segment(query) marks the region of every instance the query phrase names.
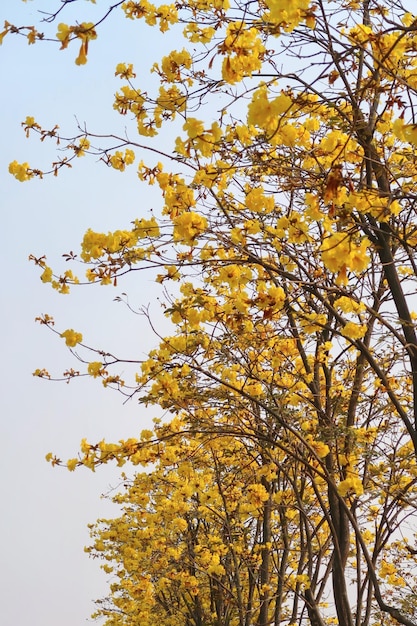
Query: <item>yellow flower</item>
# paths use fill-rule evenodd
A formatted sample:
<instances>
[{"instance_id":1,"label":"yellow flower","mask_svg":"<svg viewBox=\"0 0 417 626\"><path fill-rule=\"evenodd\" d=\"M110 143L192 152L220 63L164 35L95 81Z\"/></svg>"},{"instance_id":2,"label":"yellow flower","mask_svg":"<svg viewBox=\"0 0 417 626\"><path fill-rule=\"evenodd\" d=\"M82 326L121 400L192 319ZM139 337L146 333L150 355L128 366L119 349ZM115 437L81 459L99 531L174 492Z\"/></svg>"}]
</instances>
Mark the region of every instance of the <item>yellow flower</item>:
<instances>
[{"instance_id":1,"label":"yellow flower","mask_svg":"<svg viewBox=\"0 0 417 626\"><path fill-rule=\"evenodd\" d=\"M41 281L45 283L50 282L52 281L53 273L51 268L47 266L44 269L44 270L40 277Z\"/></svg>"},{"instance_id":2,"label":"yellow flower","mask_svg":"<svg viewBox=\"0 0 417 626\"><path fill-rule=\"evenodd\" d=\"M246 206L252 211L263 214L267 213L271 213L274 209L275 205L275 200L273 195L265 195L264 190L260 187L255 187L250 189L246 196L245 201Z\"/></svg>"},{"instance_id":3,"label":"yellow flower","mask_svg":"<svg viewBox=\"0 0 417 626\"><path fill-rule=\"evenodd\" d=\"M341 331L342 335L350 339L354 340L363 338L367 330L367 326L354 323L355 322L347 322Z\"/></svg>"},{"instance_id":4,"label":"yellow flower","mask_svg":"<svg viewBox=\"0 0 417 626\"><path fill-rule=\"evenodd\" d=\"M149 429L143 429L141 432L141 441L148 441L152 439L154 435L153 431Z\"/></svg>"},{"instance_id":5,"label":"yellow flower","mask_svg":"<svg viewBox=\"0 0 417 626\"><path fill-rule=\"evenodd\" d=\"M364 491L362 482L356 474L350 474L345 480L340 482L337 488L340 495L345 497L348 492L352 492L358 495L362 495Z\"/></svg>"},{"instance_id":6,"label":"yellow flower","mask_svg":"<svg viewBox=\"0 0 417 626\"><path fill-rule=\"evenodd\" d=\"M128 80L136 77L136 75L133 70L133 65L131 64L119 63L116 67L115 76L119 76Z\"/></svg>"},{"instance_id":7,"label":"yellow flower","mask_svg":"<svg viewBox=\"0 0 417 626\"><path fill-rule=\"evenodd\" d=\"M109 161L112 167L120 171L124 171L126 166L132 164L135 158L135 154L132 149L127 149L124 154L120 151L116 151L114 155L109 158Z\"/></svg>"},{"instance_id":8,"label":"yellow flower","mask_svg":"<svg viewBox=\"0 0 417 626\"><path fill-rule=\"evenodd\" d=\"M5 36L10 30L11 24L9 24L6 20L4 24L4 29L0 34L0 45L1 45Z\"/></svg>"},{"instance_id":9,"label":"yellow flower","mask_svg":"<svg viewBox=\"0 0 417 626\"><path fill-rule=\"evenodd\" d=\"M61 23L59 24L58 25L58 31L56 35L57 37L61 42L61 49L63 49L67 47L69 42L70 36L72 32L72 27L68 26L67 24Z\"/></svg>"},{"instance_id":10,"label":"yellow flower","mask_svg":"<svg viewBox=\"0 0 417 626\"><path fill-rule=\"evenodd\" d=\"M75 61L76 65L83 65L87 63L87 43L83 41L81 44L80 48L79 53Z\"/></svg>"},{"instance_id":11,"label":"yellow flower","mask_svg":"<svg viewBox=\"0 0 417 626\"><path fill-rule=\"evenodd\" d=\"M165 77L168 82L175 82L181 80L181 68L191 69L192 59L190 53L184 49L181 51L173 51L167 56L163 57L162 62L162 71ZM155 65L152 71L157 71L160 69Z\"/></svg>"},{"instance_id":12,"label":"yellow flower","mask_svg":"<svg viewBox=\"0 0 417 626\"><path fill-rule=\"evenodd\" d=\"M224 80L231 84L241 81L246 76L250 76L253 72L257 71L261 68L263 56L265 52L265 48L259 34L259 30L255 28L243 29L241 22L235 23L232 22L228 25L226 37L222 44L219 48L221 53L226 55L222 65L222 75Z\"/></svg>"},{"instance_id":13,"label":"yellow flower","mask_svg":"<svg viewBox=\"0 0 417 626\"><path fill-rule=\"evenodd\" d=\"M162 85L159 89L159 95L157 99L157 103L161 109L173 112L180 111L184 111L187 99L185 95L179 90L177 86L172 86L168 89L165 89Z\"/></svg>"},{"instance_id":14,"label":"yellow flower","mask_svg":"<svg viewBox=\"0 0 417 626\"><path fill-rule=\"evenodd\" d=\"M254 483L247 486L247 496L250 503L256 507L260 507L264 502L268 500L269 496L268 492L262 484L258 483Z\"/></svg>"},{"instance_id":15,"label":"yellow flower","mask_svg":"<svg viewBox=\"0 0 417 626\"><path fill-rule=\"evenodd\" d=\"M204 133L204 126L203 122L195 118L188 118L184 125L183 124L183 129L187 131L188 136L192 139Z\"/></svg>"},{"instance_id":16,"label":"yellow flower","mask_svg":"<svg viewBox=\"0 0 417 626\"><path fill-rule=\"evenodd\" d=\"M60 336L65 339L66 345L69 347L75 347L78 343L82 342L83 337L81 333L77 333L72 329L68 329L63 332L62 332Z\"/></svg>"},{"instance_id":17,"label":"yellow flower","mask_svg":"<svg viewBox=\"0 0 417 626\"><path fill-rule=\"evenodd\" d=\"M350 29L349 34L351 39L355 42L362 44L368 42L373 33L372 29L370 26L363 24L359 24L354 27Z\"/></svg>"},{"instance_id":18,"label":"yellow flower","mask_svg":"<svg viewBox=\"0 0 417 626\"><path fill-rule=\"evenodd\" d=\"M75 152L77 157L80 157L85 156L85 152L90 148L90 141L85 137L84 137L80 139L79 144L78 146L74 146Z\"/></svg>"},{"instance_id":19,"label":"yellow flower","mask_svg":"<svg viewBox=\"0 0 417 626\"><path fill-rule=\"evenodd\" d=\"M8 169L10 174L12 174L15 178L21 182L28 180L33 177L33 173L30 170L29 165L27 162L20 164L15 160L10 163Z\"/></svg>"},{"instance_id":20,"label":"yellow flower","mask_svg":"<svg viewBox=\"0 0 417 626\"><path fill-rule=\"evenodd\" d=\"M365 308L364 304L356 301L349 297L342 296L334 302L334 306L341 309L345 313L355 313L364 312Z\"/></svg>"},{"instance_id":21,"label":"yellow flower","mask_svg":"<svg viewBox=\"0 0 417 626\"><path fill-rule=\"evenodd\" d=\"M103 364L100 362L90 362L88 365L87 370L89 375L93 376L95 378L101 375L101 374L103 370Z\"/></svg>"},{"instance_id":22,"label":"yellow flower","mask_svg":"<svg viewBox=\"0 0 417 626\"><path fill-rule=\"evenodd\" d=\"M202 28L202 27L194 23L190 23L185 27L184 31L184 35L193 43L201 42L202 43L209 43L213 37L216 31L213 27Z\"/></svg>"},{"instance_id":23,"label":"yellow flower","mask_svg":"<svg viewBox=\"0 0 417 626\"><path fill-rule=\"evenodd\" d=\"M69 471L74 471L78 463L78 459L74 458L73 459L69 459L67 462L67 467Z\"/></svg>"},{"instance_id":24,"label":"yellow flower","mask_svg":"<svg viewBox=\"0 0 417 626\"><path fill-rule=\"evenodd\" d=\"M24 125L28 127L32 127L37 125L33 116L27 116L23 124Z\"/></svg>"},{"instance_id":25,"label":"yellow flower","mask_svg":"<svg viewBox=\"0 0 417 626\"><path fill-rule=\"evenodd\" d=\"M307 10L310 4L310 0L266 0L265 4L269 11L265 17L267 20L283 26L285 31L290 32L303 20L304 16L307 16ZM315 26L311 21L311 16L310 14L309 27Z\"/></svg>"},{"instance_id":26,"label":"yellow flower","mask_svg":"<svg viewBox=\"0 0 417 626\"><path fill-rule=\"evenodd\" d=\"M189 211L181 214L174 218L174 240L182 243L193 244L197 236L203 232L207 227L207 222L206 218L193 211Z\"/></svg>"},{"instance_id":27,"label":"yellow flower","mask_svg":"<svg viewBox=\"0 0 417 626\"><path fill-rule=\"evenodd\" d=\"M325 457L329 454L330 450L329 446L323 442L318 440L316 440L311 436L313 435L307 435L306 440L311 447L319 458L323 458Z\"/></svg>"},{"instance_id":28,"label":"yellow flower","mask_svg":"<svg viewBox=\"0 0 417 626\"><path fill-rule=\"evenodd\" d=\"M291 98L285 94L282 93L274 99L270 101L268 98L268 91L266 85L262 85L254 94L251 102L248 107L248 116L247 120L249 125L253 125L263 129L267 132L276 132L280 117L288 112L292 104Z\"/></svg>"},{"instance_id":29,"label":"yellow flower","mask_svg":"<svg viewBox=\"0 0 417 626\"><path fill-rule=\"evenodd\" d=\"M34 376L42 378L48 378L50 379L51 377L49 373L46 369L42 368L44 369L37 368L32 374Z\"/></svg>"},{"instance_id":30,"label":"yellow flower","mask_svg":"<svg viewBox=\"0 0 417 626\"><path fill-rule=\"evenodd\" d=\"M296 576L296 580L298 584L301 584L303 589L308 589L310 586L310 580L308 575L306 574L299 574Z\"/></svg>"},{"instance_id":31,"label":"yellow flower","mask_svg":"<svg viewBox=\"0 0 417 626\"><path fill-rule=\"evenodd\" d=\"M332 272L338 272L345 273L347 268L356 273L362 272L367 266L370 260L367 251L369 244L369 240L365 237L359 242L353 241L349 233L343 232L335 232L329 234L324 240L321 246L321 257L326 268Z\"/></svg>"},{"instance_id":32,"label":"yellow flower","mask_svg":"<svg viewBox=\"0 0 417 626\"><path fill-rule=\"evenodd\" d=\"M134 225L134 232L139 238L150 237L158 237L160 234L159 226L155 218L153 217L149 220L143 218L135 220Z\"/></svg>"}]
</instances>

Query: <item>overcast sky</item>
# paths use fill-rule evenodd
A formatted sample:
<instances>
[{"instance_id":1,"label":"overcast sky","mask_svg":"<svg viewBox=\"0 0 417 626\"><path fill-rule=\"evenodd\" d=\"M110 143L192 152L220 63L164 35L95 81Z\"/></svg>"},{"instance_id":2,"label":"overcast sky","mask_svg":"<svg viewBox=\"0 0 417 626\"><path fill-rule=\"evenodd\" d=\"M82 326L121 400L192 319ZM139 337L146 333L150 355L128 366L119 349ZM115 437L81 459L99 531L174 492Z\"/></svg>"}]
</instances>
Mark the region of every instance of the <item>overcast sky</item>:
<instances>
[{"instance_id":1,"label":"overcast sky","mask_svg":"<svg viewBox=\"0 0 417 626\"><path fill-rule=\"evenodd\" d=\"M0 520L1 556L0 576L2 624L20 626L78 626L84 623L94 609L92 600L103 595L107 589L106 576L82 551L89 540L87 523L117 514L117 509L99 497L118 483L119 472L116 467L104 468L94 474L87 470L70 473L64 469L53 469L43 459L50 450L66 459L76 455L81 438L114 440L135 435L149 424L151 415L133 402L123 405L120 394L103 389L99 381L84 379L67 384L49 383L32 377L33 370L44 367L56 374L75 364L63 341L34 322L34 317L45 312L53 316L59 329L73 328L83 333L86 343L140 359L155 342L142 318L131 314L126 307L112 300L123 291L128 291L133 306L152 304L150 313L160 318L156 297L157 293L150 276L136 275L118 288L80 288L67 297L59 294L40 282L38 269L28 262L28 254L47 255L51 265L62 268L62 253L77 249L87 227L104 231L127 227L134 218L149 215L149 209L160 201L138 182L134 171L123 174L87 159L79 160L71 171L63 171L59 177L20 183L7 174L9 161L28 161L32 167L47 168L57 153L52 143L27 140L19 124L30 114L46 128L57 124L69 136L75 127L75 116L96 132L123 131L124 122L112 109L113 95L120 84L113 74L118 61L135 62L142 73L140 84L146 86L148 65L161 56L164 47L172 49L168 36L159 44L152 29L121 18L104 23L98 40L91 44L88 65L76 67L77 45L59 53L57 45L44 42L29 47L23 38L8 35L0 48L2 144L0 162L2 232L1 259L2 290L1 323L4 350L1 366L0 420L2 514ZM1 2L0 21L29 25L39 22L38 10L60 5L57 0L22 2ZM71 13L79 22L96 18L109 4L100 0L95 7L86 2L73 3L59 21L71 22Z\"/></svg>"}]
</instances>

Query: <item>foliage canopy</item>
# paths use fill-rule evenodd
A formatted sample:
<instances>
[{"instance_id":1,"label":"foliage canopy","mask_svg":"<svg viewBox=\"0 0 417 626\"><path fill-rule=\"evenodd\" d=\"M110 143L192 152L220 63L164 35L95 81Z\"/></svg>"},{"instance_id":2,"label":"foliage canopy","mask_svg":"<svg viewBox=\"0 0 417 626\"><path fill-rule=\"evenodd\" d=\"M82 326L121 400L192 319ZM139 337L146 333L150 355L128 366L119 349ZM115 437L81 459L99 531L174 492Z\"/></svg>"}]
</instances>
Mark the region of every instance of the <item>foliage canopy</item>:
<instances>
[{"instance_id":1,"label":"foliage canopy","mask_svg":"<svg viewBox=\"0 0 417 626\"><path fill-rule=\"evenodd\" d=\"M162 407L169 417L136 438L116 443L82 441L80 455L67 463L70 470L81 464L92 469L111 460L147 468L126 481L125 490L114 498L123 506L122 516L93 525L90 553L105 560L104 569L114 575L108 597L98 603L97 615L106 617L106 626L150 625L157 620L165 626L335 625L344 626L417 625L416 577L417 385L416 285L417 205L417 17L405 2L365 0L273 0L241 2L193 0L158 6L142 1L117 2L95 22L59 23L56 36L62 48L79 46L76 64L87 63L89 44L100 35L100 24L117 10L139 23L178 33L178 48L152 65L159 84L156 94L140 90L133 63L120 63L115 69L122 82L112 106L133 125L127 137L107 136L108 149L86 127L68 141L29 116L23 124L26 133L59 139L67 151L48 171L57 175L81 155L99 155L106 165L122 172L135 162L141 183L159 186L163 200L160 214L145 213L130 226L110 233L86 232L80 253L66 258L86 264L86 279L69 269L59 275L41 258L33 258L41 270L41 280L63 293L82 280L114 285L127 272L152 269L166 296L165 313L174 328L138 367L134 381L123 380L116 367L124 361L99 350L90 362L91 349L73 328L58 332L84 365L86 373L146 404ZM24 34L31 44L47 37L36 28L6 24L2 35ZM10 164L10 173L22 181L47 173L16 161ZM159 141L173 124L180 134L172 147L161 150ZM46 22L63 18L68 0ZM54 331L53 320L45 315L40 321ZM137 162L138 148L150 158ZM36 370L38 377L50 377L46 370Z\"/></svg>"}]
</instances>

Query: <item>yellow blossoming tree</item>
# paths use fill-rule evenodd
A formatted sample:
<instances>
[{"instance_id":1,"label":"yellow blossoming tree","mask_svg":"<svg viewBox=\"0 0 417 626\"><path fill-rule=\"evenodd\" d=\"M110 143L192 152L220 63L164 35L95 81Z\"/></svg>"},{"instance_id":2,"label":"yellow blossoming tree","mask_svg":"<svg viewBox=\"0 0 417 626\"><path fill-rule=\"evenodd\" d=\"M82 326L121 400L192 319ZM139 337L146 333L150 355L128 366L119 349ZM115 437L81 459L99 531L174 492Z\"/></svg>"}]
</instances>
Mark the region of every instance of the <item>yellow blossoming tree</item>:
<instances>
[{"instance_id":1,"label":"yellow blossoming tree","mask_svg":"<svg viewBox=\"0 0 417 626\"><path fill-rule=\"evenodd\" d=\"M127 119L126 136L96 136L86 125L67 140L29 116L22 125L27 136L58 139L67 153L44 171L25 163L11 162L9 172L21 182L50 173L58 175L78 157L91 155L115 170L137 167L138 184L157 185L162 196L159 213L146 212L112 233L86 232L79 252L65 257L85 264L85 277L50 267L44 258L31 258L40 268L42 281L63 293L82 281L115 285L125 273L151 268L166 297L163 307L173 333L155 334L155 347L143 362L131 355L138 369L131 380L120 378L123 360L89 346L87 328L58 331L47 314L38 320L73 347L85 373L145 404L161 407L171 417L150 431L116 443L82 441L79 457L68 460L68 468L95 467L113 460L147 468L126 480L126 488L115 499L125 507L121 517L93 525L91 553L105 560L104 568L115 575L107 597L97 607L107 626L161 623L165 626L259 626L300 625L378 626L396 624L416 626L417 521L417 344L415 302L417 275L417 158L417 15L411 3L368 0L266 0L259 2L188 0L167 6L127 0L104 10L96 22L58 23L56 38L62 48L73 49L76 64L88 63L88 49L100 35L100 25L118 9L140 29L145 25L178 34L178 47L149 68L159 84L154 92L142 90L133 59L118 64L114 73L123 81L112 106ZM45 37L36 28L6 23L0 40L22 33L34 44ZM50 25L64 18L68 0L47 18ZM45 369L36 369L35 376L53 378ZM68 380L81 373L71 368L64 374ZM48 461L60 465L58 457L48 453ZM172 129L179 135L167 148Z\"/></svg>"}]
</instances>

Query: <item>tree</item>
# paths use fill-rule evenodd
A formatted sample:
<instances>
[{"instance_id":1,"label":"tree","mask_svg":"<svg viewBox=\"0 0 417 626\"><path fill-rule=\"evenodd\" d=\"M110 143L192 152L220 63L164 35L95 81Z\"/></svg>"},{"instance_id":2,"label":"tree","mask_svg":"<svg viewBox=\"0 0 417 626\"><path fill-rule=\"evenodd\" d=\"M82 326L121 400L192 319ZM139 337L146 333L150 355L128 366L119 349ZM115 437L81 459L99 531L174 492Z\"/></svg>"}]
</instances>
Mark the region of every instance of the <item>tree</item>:
<instances>
[{"instance_id":1,"label":"tree","mask_svg":"<svg viewBox=\"0 0 417 626\"><path fill-rule=\"evenodd\" d=\"M124 274L149 268L166 293L165 312L175 328L170 336L159 335L159 344L139 366L133 383L122 379L116 368L124 361L100 350L90 362L90 348L74 329L57 331L92 376L172 415L166 424L156 423L154 432L114 444L82 442L80 455L67 465L94 467L113 459L149 467L149 473L136 475L119 498L127 507L121 518L93 528L93 553L115 562L119 578L99 614L108 616L107 624L133 624L157 618L165 624L336 624L345 625L416 624L415 549L417 425L417 340L413 307L416 279L416 74L417 18L403 3L368 0L233 2L190 1L157 7L146 2L118 2L95 23L59 24L57 37L63 49L79 39L78 65L87 62L88 44L98 36L101 22L119 7L128 18L177 32L183 43L151 68L159 80L158 94L139 91L133 64L119 64L115 72L124 82L115 98L114 109L132 118L140 139L107 135L108 148L96 147L104 140L85 127L69 140L59 136L58 126L48 131L31 117L24 122L25 133L59 140L69 155L54 162L49 171L58 174L83 153L99 155L107 166L123 171L136 160L134 149L148 150L158 161L137 163L140 181L160 187L163 200L161 215L139 216L132 226L109 234L87 231L80 254L88 281L115 285ZM41 269L41 280L64 293L81 280L70 270L56 274L43 258L32 258ZM9 171L21 181L47 173L13 161ZM2 35L26 34L31 42L44 38L37 28L6 25ZM172 125L181 133L171 149L162 149L156 138ZM45 315L38 320L54 331L53 320ZM48 21L61 18L69 0ZM214 508L206 507L206 492L212 493ZM183 509L169 508L183 496ZM68 380L79 373L70 368ZM70 252L69 263L80 259Z\"/></svg>"},{"instance_id":2,"label":"tree","mask_svg":"<svg viewBox=\"0 0 417 626\"><path fill-rule=\"evenodd\" d=\"M173 429L181 425L174 421L168 427L158 427L159 442L143 454L141 462L152 461L155 469L137 475L125 484L126 492L115 497L115 501L124 507L123 516L113 520L103 520L91 527L94 544L86 551L105 560L104 570L114 575L110 598L99 601L97 616L105 615L111 623L151 624L157 618L168 624L249 624L256 620L261 606L266 606L265 598L269 593L268 608L276 624L297 616L300 595L309 593L311 571L318 575L321 560L328 560L329 550L328 530L300 464L281 450L279 466L276 455L260 454L258 442L234 437L197 435L172 437ZM296 501L293 487L297 482Z\"/></svg>"}]
</instances>

